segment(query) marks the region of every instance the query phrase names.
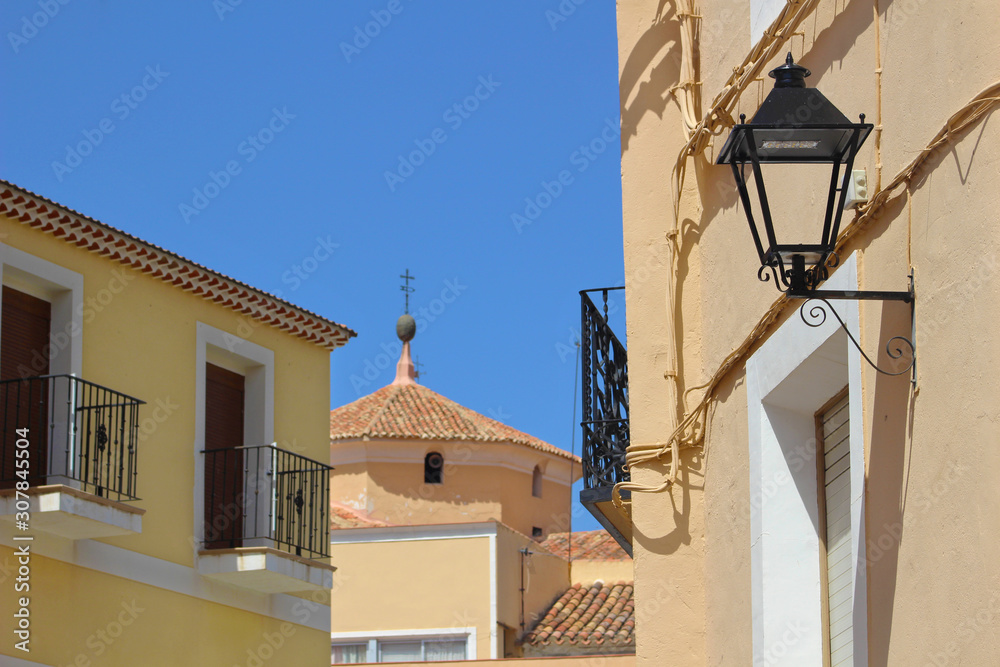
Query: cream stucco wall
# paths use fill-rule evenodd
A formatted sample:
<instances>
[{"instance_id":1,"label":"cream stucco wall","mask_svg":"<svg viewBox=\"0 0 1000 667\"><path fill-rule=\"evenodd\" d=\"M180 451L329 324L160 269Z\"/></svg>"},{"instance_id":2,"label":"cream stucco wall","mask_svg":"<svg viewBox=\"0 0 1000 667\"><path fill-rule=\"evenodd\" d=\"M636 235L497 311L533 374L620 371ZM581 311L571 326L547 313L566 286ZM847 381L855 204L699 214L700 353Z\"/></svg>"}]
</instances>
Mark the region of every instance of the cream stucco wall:
<instances>
[{"instance_id":1,"label":"cream stucco wall","mask_svg":"<svg viewBox=\"0 0 1000 667\"><path fill-rule=\"evenodd\" d=\"M1000 524L997 385L990 380L1000 369L1000 350L993 327L1000 310L1000 245L994 218L1000 194L995 181L1000 142L994 118L988 116L934 154L921 173L848 244L841 257L856 251L861 289L903 290L910 267L915 270L918 385L913 391L905 378L885 378L862 366L864 456L867 462L864 494L868 585L868 659L870 664L990 664L1000 651L997 615L1000 611L1000 541L989 527ZM757 261L729 169L712 164L727 129L704 155L690 159L680 209L682 248L674 310L667 312L664 270L645 279L634 270L649 263L664 245L673 205L668 177L684 139L679 113L668 89L679 80L679 22L672 5L646 0L624 0L617 4L623 135L622 172L632 430L633 443L658 442L668 437L677 404L663 376L671 362L664 328L675 327L681 389L705 382L778 296L771 284L756 281ZM741 361L716 389L707 430L705 455L681 479L670 503L665 495L634 494L638 664L751 664L753 647L746 379ZM861 113L881 128L865 144L854 167L866 169L871 192L888 183L974 94L1000 79L1000 38L992 21L996 4L985 0L945 5L918 1L852 0L820 3L783 49L813 72L806 84L818 88L851 119ZM701 0L698 49L701 104L706 107L750 49L750 1ZM882 349L892 335L909 335L909 310L901 304L861 303L861 345L882 364L890 362ZM705 601L679 614L651 603L648 591L682 570L694 574L701 567ZM781 184L800 198L773 198L776 215L815 204L822 187L807 186L799 172ZM772 85L766 77L743 92L733 113L751 116ZM692 544L673 549L656 537L670 534L679 520L687 524ZM649 464L633 471L634 480L656 484L665 472ZM798 314L790 306L768 333ZM685 510L676 500L687 492L695 499Z\"/></svg>"},{"instance_id":2,"label":"cream stucco wall","mask_svg":"<svg viewBox=\"0 0 1000 667\"><path fill-rule=\"evenodd\" d=\"M523 608L524 631L530 631L558 597L564 593L570 584L570 564L561 558L547 553L538 547L533 540L500 524L497 533L497 550L498 622L515 631L518 640L522 635L521 624ZM527 549L530 553L522 558L521 549ZM521 595L522 580L524 591Z\"/></svg>"},{"instance_id":3,"label":"cream stucco wall","mask_svg":"<svg viewBox=\"0 0 1000 667\"><path fill-rule=\"evenodd\" d=\"M602 581L611 584L621 581L633 581L634 577L633 563L630 558L618 561L578 560L573 560L571 564L571 584L590 585L597 581Z\"/></svg>"},{"instance_id":4,"label":"cream stucco wall","mask_svg":"<svg viewBox=\"0 0 1000 667\"><path fill-rule=\"evenodd\" d=\"M331 462L335 469L331 478L331 499L369 513L375 518L391 524L407 525L498 520L524 534L531 535L534 527L542 528L543 536L569 529L570 479L580 477L580 466L564 458L521 445L508 443L448 442L397 439L393 440L339 441L331 443ZM445 460L441 485L424 483L424 456L432 450L441 453ZM537 464L543 471L541 498L532 495L532 471Z\"/></svg>"},{"instance_id":5,"label":"cream stucco wall","mask_svg":"<svg viewBox=\"0 0 1000 667\"><path fill-rule=\"evenodd\" d=\"M331 599L334 642L363 641L369 639L405 637L475 628L476 658L505 657L505 648L517 653L516 641L521 635L522 608L525 627L528 631L570 585L569 562L546 552L530 538L496 522L334 530L332 556L338 567ZM522 555L522 548L531 553Z\"/></svg>"},{"instance_id":6,"label":"cream stucco wall","mask_svg":"<svg viewBox=\"0 0 1000 667\"><path fill-rule=\"evenodd\" d=\"M453 628L476 628L476 655L481 658L491 656L491 630L495 617L496 596L491 594L491 573L496 569L494 528L479 525L477 530L460 530L450 535L431 534L395 529L360 529L335 531L331 552L333 560L339 564L331 600L332 628L336 639L377 637L386 631L416 631Z\"/></svg>"}]
</instances>

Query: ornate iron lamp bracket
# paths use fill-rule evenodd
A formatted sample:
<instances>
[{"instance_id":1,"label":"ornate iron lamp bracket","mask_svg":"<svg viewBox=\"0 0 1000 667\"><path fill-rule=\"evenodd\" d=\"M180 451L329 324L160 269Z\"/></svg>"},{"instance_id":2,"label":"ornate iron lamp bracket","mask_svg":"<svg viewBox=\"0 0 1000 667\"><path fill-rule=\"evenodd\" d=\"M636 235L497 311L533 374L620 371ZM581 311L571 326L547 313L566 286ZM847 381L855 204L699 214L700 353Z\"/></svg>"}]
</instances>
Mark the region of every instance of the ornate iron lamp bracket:
<instances>
[{"instance_id":1,"label":"ornate iron lamp bracket","mask_svg":"<svg viewBox=\"0 0 1000 667\"><path fill-rule=\"evenodd\" d=\"M915 302L914 275L912 269L909 274L909 291L869 291L829 290L787 291L787 297L807 299L799 309L800 318L808 327L821 327L826 321L828 309L868 364L879 373L890 376L899 376L911 371L911 383L916 387L915 316ZM909 358L908 364L900 370L891 371L881 368L867 355L829 301L830 300L863 300L902 301L910 304L911 316L911 328L910 337L894 336L886 343L886 351L891 359L896 360Z\"/></svg>"}]
</instances>

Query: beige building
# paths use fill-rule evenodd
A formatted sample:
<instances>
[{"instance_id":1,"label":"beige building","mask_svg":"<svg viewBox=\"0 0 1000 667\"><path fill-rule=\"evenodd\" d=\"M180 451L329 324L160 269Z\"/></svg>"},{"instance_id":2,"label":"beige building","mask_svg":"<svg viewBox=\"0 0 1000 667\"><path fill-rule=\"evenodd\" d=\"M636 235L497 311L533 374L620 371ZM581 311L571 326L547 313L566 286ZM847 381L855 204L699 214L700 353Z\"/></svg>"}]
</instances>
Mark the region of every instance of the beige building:
<instances>
[{"instance_id":1,"label":"beige building","mask_svg":"<svg viewBox=\"0 0 1000 667\"><path fill-rule=\"evenodd\" d=\"M634 551L638 665L988 665L1000 656L1000 514L997 377L1000 361L995 325L1000 307L996 181L1000 139L992 113L1000 97L1000 45L995 2L933 3L916 0L675 0L622 0L617 7L622 135L623 232L628 320L627 435L595 431L612 453L593 456L595 506ZM766 74L784 64L787 54L811 72L804 85L821 91L854 125L872 125L848 174L852 183L835 247L840 262L820 276L820 290L906 291L914 273L915 311L904 301L840 299L808 306L775 290L782 277L762 265L748 226L746 203L763 222L752 165L747 164L748 191L742 197L722 149L734 126L763 116L774 82ZM787 236L822 227L832 177L806 164L760 165L777 234ZM802 155L824 150L823 138L800 132L820 114L804 100L779 136L757 137L756 150ZM623 480L602 472L626 462L632 479L618 487L627 496L620 512L611 501L611 486ZM905 369L910 356L898 335L916 343L916 371ZM823 325L808 319L818 304L827 316ZM880 368L902 376L880 374L864 360L862 350Z\"/></svg>"},{"instance_id":2,"label":"beige building","mask_svg":"<svg viewBox=\"0 0 1000 667\"><path fill-rule=\"evenodd\" d=\"M634 654L630 560L602 531L568 534L572 483L580 474L580 458L464 407L417 383L410 357L411 330L404 315L398 328L405 343L393 383L331 413L332 556L337 564L332 597L332 663L474 661L533 656L563 661L562 656ZM635 656L627 655L607 664L630 665Z\"/></svg>"}]
</instances>

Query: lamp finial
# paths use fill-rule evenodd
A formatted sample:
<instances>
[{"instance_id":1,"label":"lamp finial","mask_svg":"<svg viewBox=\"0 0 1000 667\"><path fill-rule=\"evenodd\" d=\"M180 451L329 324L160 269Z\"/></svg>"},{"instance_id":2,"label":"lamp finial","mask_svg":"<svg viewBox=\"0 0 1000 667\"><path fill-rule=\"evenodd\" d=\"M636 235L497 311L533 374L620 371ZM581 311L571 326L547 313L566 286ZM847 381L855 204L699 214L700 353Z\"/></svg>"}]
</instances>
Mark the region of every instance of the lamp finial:
<instances>
[{"instance_id":1,"label":"lamp finial","mask_svg":"<svg viewBox=\"0 0 1000 667\"><path fill-rule=\"evenodd\" d=\"M811 75L810 70L795 63L792 56L791 52L787 52L785 64L774 69L769 74L775 81L774 88L806 88L805 78Z\"/></svg>"}]
</instances>

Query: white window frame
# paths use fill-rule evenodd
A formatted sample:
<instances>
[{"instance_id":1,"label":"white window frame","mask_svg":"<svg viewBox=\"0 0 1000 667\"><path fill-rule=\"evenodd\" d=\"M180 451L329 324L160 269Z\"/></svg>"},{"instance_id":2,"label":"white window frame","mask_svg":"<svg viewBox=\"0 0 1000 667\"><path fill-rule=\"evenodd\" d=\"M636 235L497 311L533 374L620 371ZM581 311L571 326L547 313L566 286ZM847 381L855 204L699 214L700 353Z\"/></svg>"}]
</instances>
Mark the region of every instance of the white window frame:
<instances>
[{"instance_id":1,"label":"white window frame","mask_svg":"<svg viewBox=\"0 0 1000 667\"><path fill-rule=\"evenodd\" d=\"M796 312L749 359L746 366L748 411L753 662L754 666L822 664L825 650L822 610L825 603L821 584L818 487L815 455L815 412L847 384L849 388L850 420L851 529L853 569L853 601L854 664L867 666L867 596L864 512L864 442L860 354L831 315L821 327L807 327ZM853 253L826 283L824 289L857 290L857 262ZM852 334L860 341L858 301L831 301Z\"/></svg>"},{"instance_id":2,"label":"white window frame","mask_svg":"<svg viewBox=\"0 0 1000 667\"><path fill-rule=\"evenodd\" d=\"M196 351L195 436L193 453L195 458L193 541L195 552L201 549L204 539L204 497L205 469L204 465L205 433L206 365L210 363L244 375L245 379L244 400L244 445L266 445L274 442L274 351L202 322L196 322ZM266 513L267 508L265 503L257 510ZM246 546L266 546L247 542Z\"/></svg>"},{"instance_id":3,"label":"white window frame","mask_svg":"<svg viewBox=\"0 0 1000 667\"><path fill-rule=\"evenodd\" d=\"M379 663L378 645L382 641L396 642L411 641L422 641L439 639L444 640L453 640L465 637L466 641L466 660L477 660L476 643L476 636L477 632L475 627L464 627L462 628L416 629L408 630L384 631L374 634L362 634L346 632L337 632L331 633L331 646L347 644L352 645L367 643L367 654L369 663Z\"/></svg>"},{"instance_id":4,"label":"white window frame","mask_svg":"<svg viewBox=\"0 0 1000 667\"><path fill-rule=\"evenodd\" d=\"M81 274L4 244L0 243L0 278L3 284L48 301L52 304L50 332L50 337L61 339L60 333L68 338L68 343L50 361L49 374L68 374L80 376L82 371L83 314L84 308L83 292L84 280Z\"/></svg>"},{"instance_id":5,"label":"white window frame","mask_svg":"<svg viewBox=\"0 0 1000 667\"><path fill-rule=\"evenodd\" d=\"M84 305L83 294L84 280L83 275L0 242L0 281L4 285L51 303L49 339L49 374L80 376L82 372L82 348ZM64 447L52 445L56 442L65 442L69 425L64 414L52 423L53 432L48 444L48 470L68 470L71 476L47 475L47 484L64 484L73 488L81 488L81 483L72 478L76 462L74 452L67 453ZM109 288L108 293L113 296L117 292ZM0 336L2 336L2 321L0 321ZM126 284L120 283L123 290Z\"/></svg>"}]
</instances>

